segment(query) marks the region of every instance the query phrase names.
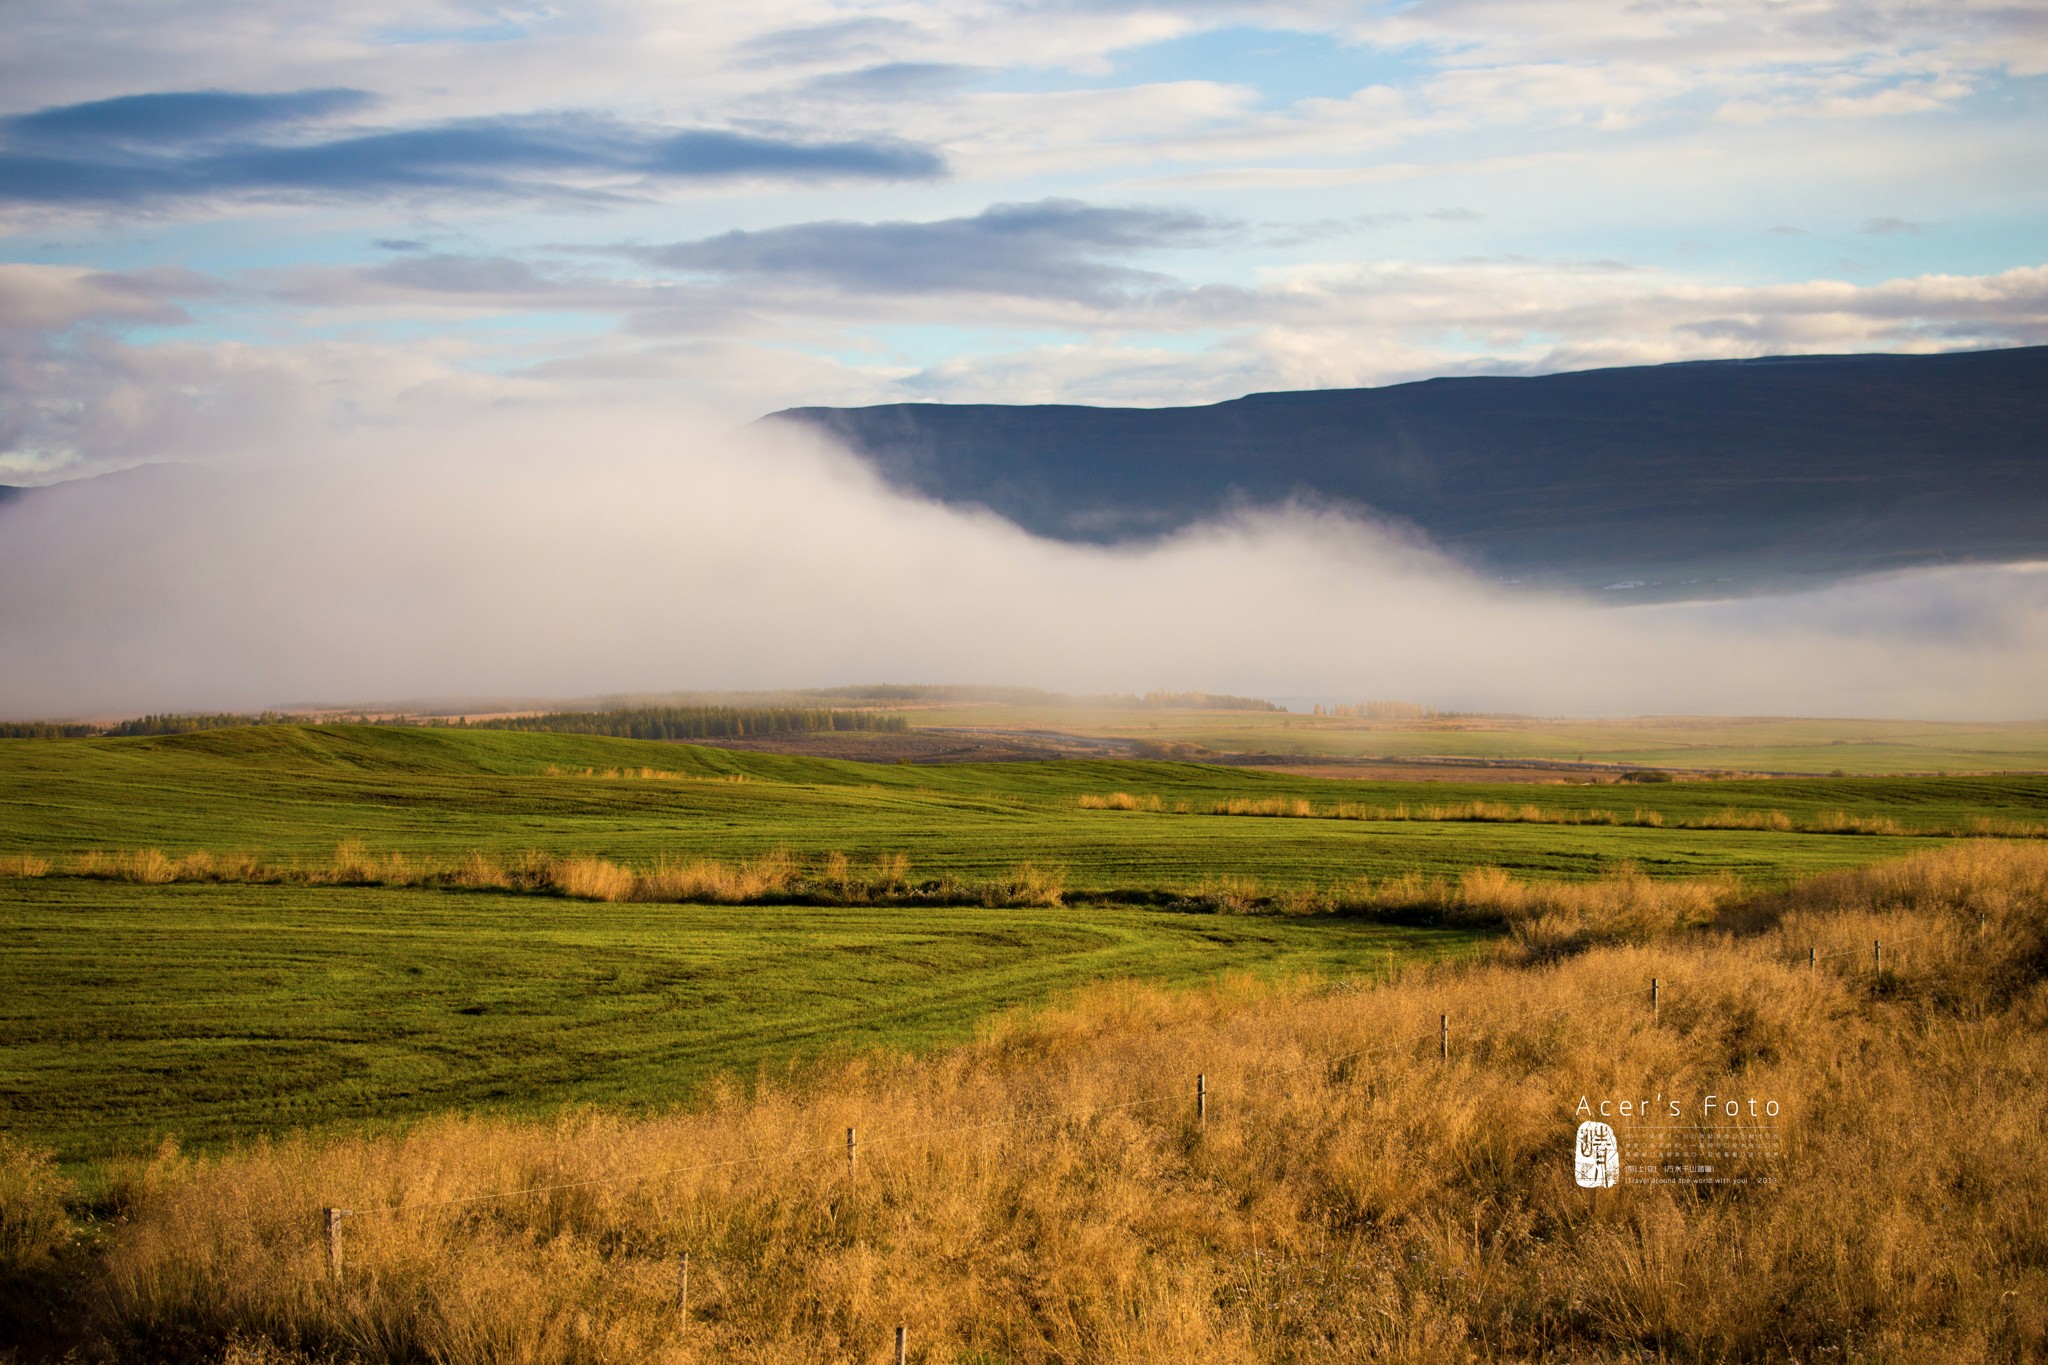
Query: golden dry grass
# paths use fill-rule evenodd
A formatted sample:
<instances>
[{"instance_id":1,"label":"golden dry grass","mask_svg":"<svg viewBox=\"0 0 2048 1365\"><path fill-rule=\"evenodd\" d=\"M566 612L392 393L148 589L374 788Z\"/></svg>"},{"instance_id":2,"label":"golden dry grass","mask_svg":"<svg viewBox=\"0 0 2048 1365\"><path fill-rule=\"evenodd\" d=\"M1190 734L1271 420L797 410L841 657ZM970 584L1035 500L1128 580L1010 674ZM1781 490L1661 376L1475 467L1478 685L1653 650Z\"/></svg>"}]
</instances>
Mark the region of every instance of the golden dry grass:
<instances>
[{"instance_id":1,"label":"golden dry grass","mask_svg":"<svg viewBox=\"0 0 2048 1365\"><path fill-rule=\"evenodd\" d=\"M2026 1360L2048 1353L2048 1175L2038 1117L2048 1060L2048 849L1965 844L1717 909L1718 927L1592 949L1540 967L1495 964L1414 970L1391 985L1226 983L1195 994L1106 986L1059 1008L1003 1021L975 1044L921 1059L868 1058L807 1081L728 1089L701 1112L638 1120L588 1111L545 1124L445 1118L398 1137L282 1142L202 1161L165 1151L120 1173L98 1241L72 1249L65 1312L77 1358L194 1361L840 1362L885 1360L896 1324L909 1324L912 1361L987 1362ZM1575 1188L1569 1150L1578 1099L1653 1094L1775 1098L1790 1140L1772 1185ZM0 1223L47 1203L48 1173L12 1150L0 1186ZM326 1280L317 1209L343 1205L344 1283ZM1525 907L1543 894L1476 873L1463 892ZM691 1255L690 1312L675 1304L677 1257ZM1210 1088L1206 1125L1192 1114L1195 1072ZM1892 945L1879 975L1864 956L1873 937ZM1439 1015L1450 1017L1450 1060L1436 1058ZM847 1171L847 1127L861 1133L859 1169ZM1662 982L1661 1017L1648 1010L1649 978Z\"/></svg>"},{"instance_id":2,"label":"golden dry grass","mask_svg":"<svg viewBox=\"0 0 2048 1365\"><path fill-rule=\"evenodd\" d=\"M1731 807L1710 815L1686 819L1666 817L1662 812L1641 807L1628 812L1605 809L1570 809L1481 801L1441 804L1384 806L1342 801L1319 807L1305 798L1261 798L1237 797L1210 804L1207 814L1385 822L1459 822L1763 831L1805 834L1851 834L1945 838L2048 838L2048 824L1977 816L1955 825L1904 826L1891 816L1827 812L1798 821L1781 810L1741 810ZM1080 809L1191 813L1185 801L1168 808L1158 796L1117 791L1106 795L1083 794L1075 802Z\"/></svg>"},{"instance_id":3,"label":"golden dry grass","mask_svg":"<svg viewBox=\"0 0 2048 1365\"><path fill-rule=\"evenodd\" d=\"M907 855L892 851L858 867L841 851L805 860L780 849L751 859L659 860L647 870L592 856L557 856L532 850L505 861L474 850L454 860L373 852L361 840L345 840L325 863L270 865L250 856L195 852L176 857L155 849L78 855L55 869L36 860L42 871L144 883L221 882L515 891L602 902L711 903L947 904L1032 907L1064 904L1067 870L1025 863L976 882L949 878L913 884ZM1626 866L1609 877L1581 882L1518 879L1496 868L1478 868L1457 879L1402 876L1263 888L1255 876L1210 877L1179 898L1179 908L1235 914L1425 916L1453 923L1506 928L1520 947L1538 956L1607 941L1637 941L1674 928L1702 924L1744 893L1733 878L1651 879Z\"/></svg>"},{"instance_id":4,"label":"golden dry grass","mask_svg":"<svg viewBox=\"0 0 2048 1365\"><path fill-rule=\"evenodd\" d=\"M1121 790L1105 795L1084 794L1077 798L1078 807L1084 809L1101 809L1135 811L1160 812L1164 809L1162 799L1155 795L1140 797Z\"/></svg>"},{"instance_id":5,"label":"golden dry grass","mask_svg":"<svg viewBox=\"0 0 2048 1365\"><path fill-rule=\"evenodd\" d=\"M0 875L42 876L56 870L87 878L161 884L177 882L238 882L319 886L371 886L520 891L591 901L748 904L785 902L861 904L900 902L1001 906L1056 906L1062 903L1066 869L1022 863L978 882L949 878L913 884L907 854L885 851L857 868L844 852L832 851L806 861L782 849L744 859L657 860L652 868L640 869L589 855L560 856L530 851L505 861L475 850L453 860L371 851L361 840L344 840L325 863L272 865L247 855L219 855L202 852L173 856L157 849L80 854L57 866L37 858L0 864Z\"/></svg>"},{"instance_id":6,"label":"golden dry grass","mask_svg":"<svg viewBox=\"0 0 2048 1365\"><path fill-rule=\"evenodd\" d=\"M1214 804L1210 813L1222 815L1300 818L1313 818L1316 812L1311 802L1304 798L1271 797L1267 798L1230 798Z\"/></svg>"},{"instance_id":7,"label":"golden dry grass","mask_svg":"<svg viewBox=\"0 0 2048 1365\"><path fill-rule=\"evenodd\" d=\"M636 888L636 878L631 871L605 860L587 856L552 860L548 870L551 888L570 898L611 902L629 899Z\"/></svg>"},{"instance_id":8,"label":"golden dry grass","mask_svg":"<svg viewBox=\"0 0 2048 1365\"><path fill-rule=\"evenodd\" d=\"M550 777L583 777L609 781L628 780L655 780L698 783L744 783L750 780L745 773L700 774L686 773L654 768L650 766L598 768L587 766L579 768L565 768L551 762L541 769L542 775Z\"/></svg>"}]
</instances>

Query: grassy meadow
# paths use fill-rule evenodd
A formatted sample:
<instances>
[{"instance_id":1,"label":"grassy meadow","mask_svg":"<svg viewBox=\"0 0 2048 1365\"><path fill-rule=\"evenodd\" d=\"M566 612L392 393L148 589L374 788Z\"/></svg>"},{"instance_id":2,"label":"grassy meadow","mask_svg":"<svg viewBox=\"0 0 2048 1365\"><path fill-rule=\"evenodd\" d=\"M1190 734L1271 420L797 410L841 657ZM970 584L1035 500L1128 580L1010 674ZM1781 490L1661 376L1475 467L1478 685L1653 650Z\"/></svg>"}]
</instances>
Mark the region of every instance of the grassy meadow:
<instances>
[{"instance_id":1,"label":"grassy meadow","mask_svg":"<svg viewBox=\"0 0 2048 1365\"><path fill-rule=\"evenodd\" d=\"M717 1087L692 1111L637 1117L588 1109L537 1122L449 1115L395 1134L304 1136L198 1157L170 1147L114 1163L98 1192L74 1190L50 1160L14 1143L0 1157L0 1325L21 1358L308 1365L312 1362L886 1361L902 1325L911 1362L1447 1361L2028 1361L2048 1352L2048 1190L2039 1141L2039 1084L2048 1052L2048 844L1991 840L1931 843L1913 857L1759 893L1735 887L1648 899L1491 882L1500 928L1489 949L1380 980L1225 978L1193 991L1113 984L997 1019L958 1047L870 1053L757 1087ZM1707 1095L1775 1103L1780 1154L1719 1157L1721 1183L1628 1183L1596 1195L1572 1184L1578 1101L1654 1094L1698 1111ZM327 1260L320 1209L341 1206L339 1275ZM1207 1117L1195 1113L1195 1074L1206 1077ZM1726 1129L1759 1131L1741 1107Z\"/></svg>"},{"instance_id":2,"label":"grassy meadow","mask_svg":"<svg viewBox=\"0 0 2048 1365\"><path fill-rule=\"evenodd\" d=\"M303 1127L396 1126L452 1109L536 1113L579 1102L643 1110L675 1107L720 1073L742 1075L867 1048L905 1049L965 1039L985 1016L1103 978L1191 984L1223 972L1348 973L1470 948L1473 932L1349 920L1172 914L1126 907L878 907L607 904L556 897L378 888L112 883L51 877L0 884L9 948L0 971L0 1124L83 1164L174 1136L196 1148Z\"/></svg>"},{"instance_id":3,"label":"grassy meadow","mask_svg":"<svg viewBox=\"0 0 2048 1365\"><path fill-rule=\"evenodd\" d=\"M535 1115L582 1102L648 1112L690 1102L720 1075L751 1080L871 1049L916 1049L963 1041L986 1019L1109 979L1189 986L1224 974L1368 980L1413 962L1467 954L1501 933L1503 888L1591 885L1759 890L1899 856L1983 830L2040 833L2048 815L2048 778L2000 777L1525 786L1342 782L1180 762L1080 761L944 766L868 765L589 736L356 726L273 726L165 736L0 743L0 1126L82 1170L170 1135L201 1151L259 1135L403 1125L446 1110Z\"/></svg>"},{"instance_id":4,"label":"grassy meadow","mask_svg":"<svg viewBox=\"0 0 2048 1365\"><path fill-rule=\"evenodd\" d=\"M2048 722L1946 722L1796 718L1658 717L1594 720L1504 716L1454 716L1409 720L1373 720L1297 713L974 703L914 708L907 713L913 725L1060 730L1095 736L1307 759L1406 758L1522 760L1777 774L1926 774L2048 770Z\"/></svg>"}]
</instances>

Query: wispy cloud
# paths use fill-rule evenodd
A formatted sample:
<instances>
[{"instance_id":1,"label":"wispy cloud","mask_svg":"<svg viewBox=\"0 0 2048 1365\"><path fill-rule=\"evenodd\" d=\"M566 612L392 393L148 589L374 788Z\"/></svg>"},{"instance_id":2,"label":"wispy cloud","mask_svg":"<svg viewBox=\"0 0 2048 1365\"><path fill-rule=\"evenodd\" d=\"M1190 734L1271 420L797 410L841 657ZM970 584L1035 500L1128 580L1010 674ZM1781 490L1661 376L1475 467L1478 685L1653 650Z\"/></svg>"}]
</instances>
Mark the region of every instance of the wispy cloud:
<instances>
[{"instance_id":1,"label":"wispy cloud","mask_svg":"<svg viewBox=\"0 0 2048 1365\"><path fill-rule=\"evenodd\" d=\"M269 132L364 109L375 101L366 91L344 89L319 89L280 93L256 94L214 90L137 94L39 110L0 121L0 132L17 144L59 151L69 149L102 154L117 148L173 146Z\"/></svg>"},{"instance_id":2,"label":"wispy cloud","mask_svg":"<svg viewBox=\"0 0 2048 1365\"><path fill-rule=\"evenodd\" d=\"M1881 216L1867 219L1859 229L1865 235L1890 236L1902 235L1919 236L1931 230L1931 225L1891 216Z\"/></svg>"},{"instance_id":3,"label":"wispy cloud","mask_svg":"<svg viewBox=\"0 0 2048 1365\"><path fill-rule=\"evenodd\" d=\"M362 110L373 102L360 91L314 90L270 95L239 95L213 91L145 94L40 110L0 122L0 204L141 207L179 200L251 196L354 198L423 194L502 199L602 198L634 193L665 181L757 178L794 181L931 179L945 174L945 162L932 150L890 137L816 139L713 128L670 128L575 112L467 119L393 128L334 127L333 116Z\"/></svg>"},{"instance_id":4,"label":"wispy cloud","mask_svg":"<svg viewBox=\"0 0 2048 1365\"><path fill-rule=\"evenodd\" d=\"M755 231L737 231L691 242L627 249L634 258L672 270L725 277L793 280L851 292L886 294L978 294L1106 302L1133 285L1164 283L1164 276L1117 263L1120 258L1212 237L1226 225L1199 214L1180 210L1096 206L1064 198L1025 204L997 204L973 216L922 222L813 222Z\"/></svg>"}]
</instances>

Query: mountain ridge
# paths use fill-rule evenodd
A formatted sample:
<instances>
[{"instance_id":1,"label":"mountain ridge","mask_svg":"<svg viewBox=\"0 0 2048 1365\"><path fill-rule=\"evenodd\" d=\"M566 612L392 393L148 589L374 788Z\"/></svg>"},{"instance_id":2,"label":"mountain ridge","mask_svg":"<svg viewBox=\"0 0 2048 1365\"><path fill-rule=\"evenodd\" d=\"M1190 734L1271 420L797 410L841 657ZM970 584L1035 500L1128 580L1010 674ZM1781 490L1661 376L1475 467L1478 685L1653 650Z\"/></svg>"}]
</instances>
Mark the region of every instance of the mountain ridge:
<instances>
[{"instance_id":1,"label":"mountain ridge","mask_svg":"<svg viewBox=\"0 0 2048 1365\"><path fill-rule=\"evenodd\" d=\"M1594 588L1627 576L1762 583L1958 561L2011 561L2048 556L2048 346L1920 355L1804 355L1585 370L1542 376L1448 376L1377 388L1263 392L1200 407L1124 408L921 403L788 409L760 419L818 430L845 445L897 488L944 502L986 506L1039 535L1100 545L1150 539L1238 509L1302 501L1414 526L1450 552L1498 574Z\"/></svg>"}]
</instances>

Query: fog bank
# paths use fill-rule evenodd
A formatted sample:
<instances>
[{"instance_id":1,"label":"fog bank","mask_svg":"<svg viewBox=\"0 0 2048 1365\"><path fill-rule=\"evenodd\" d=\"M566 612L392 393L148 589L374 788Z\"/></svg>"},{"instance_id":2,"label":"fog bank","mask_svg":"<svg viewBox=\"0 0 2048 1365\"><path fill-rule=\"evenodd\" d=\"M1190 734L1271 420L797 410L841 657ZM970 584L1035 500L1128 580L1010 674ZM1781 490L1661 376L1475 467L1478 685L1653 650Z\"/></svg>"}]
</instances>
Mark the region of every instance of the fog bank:
<instances>
[{"instance_id":1,"label":"fog bank","mask_svg":"<svg viewBox=\"0 0 2048 1365\"><path fill-rule=\"evenodd\" d=\"M1040 542L997 518L895 496L853 460L796 433L738 433L657 413L491 412L323 439L292 457L182 475L143 472L39 492L0 511L0 716L33 718L485 694L548 697L687 689L804 687L870 680L1014 683L1074 691L1210 690L1263 695L1408 698L1445 707L1580 715L1666 713L2013 718L2038 716L2048 648L2048 573L2029 567L1913 570L1790 596L1624 608L1502 590L1385 530L1306 509L1250 514L1132 550Z\"/></svg>"}]
</instances>

